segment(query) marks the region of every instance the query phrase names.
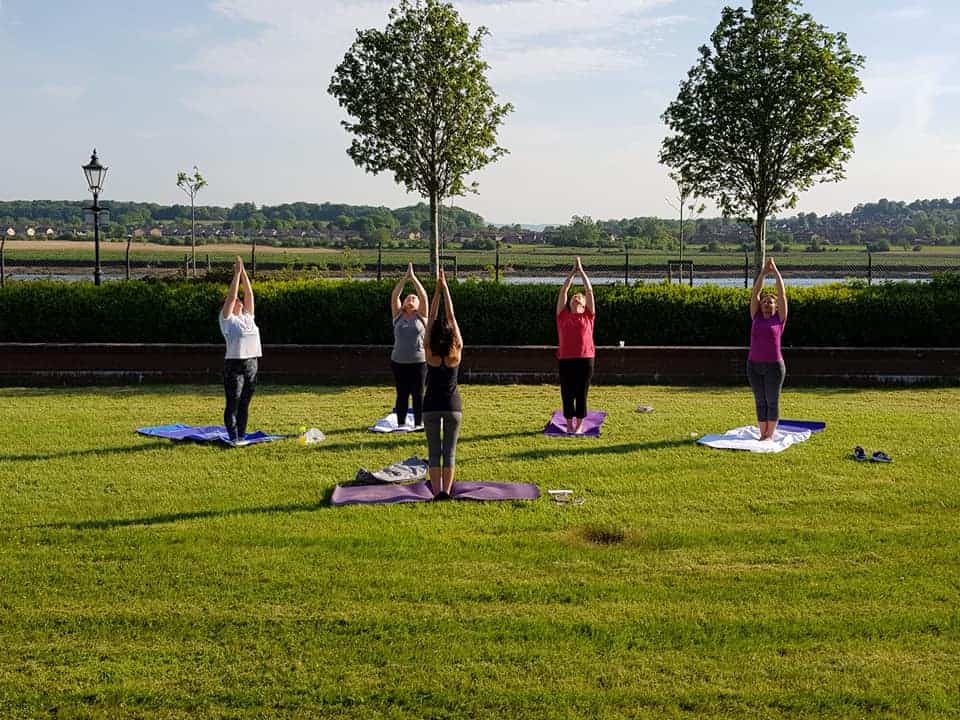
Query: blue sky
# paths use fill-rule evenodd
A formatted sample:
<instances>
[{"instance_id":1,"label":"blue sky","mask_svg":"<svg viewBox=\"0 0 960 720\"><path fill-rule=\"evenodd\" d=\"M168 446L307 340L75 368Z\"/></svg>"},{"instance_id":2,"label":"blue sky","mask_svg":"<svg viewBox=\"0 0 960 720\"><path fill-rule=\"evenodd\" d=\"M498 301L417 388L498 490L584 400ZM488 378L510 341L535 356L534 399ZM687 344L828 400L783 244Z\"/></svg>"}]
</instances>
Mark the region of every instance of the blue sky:
<instances>
[{"instance_id":1,"label":"blue sky","mask_svg":"<svg viewBox=\"0 0 960 720\"><path fill-rule=\"evenodd\" d=\"M384 26L391 2L382 0L102 0L88 4L67 0L0 0L1 130L6 168L0 175L0 199L79 199L86 196L81 167L95 145L109 170L105 198L172 203L186 199L175 186L176 171L198 165L210 183L199 196L202 203L330 201L395 206L417 201L397 188L390 177L365 175L344 153L350 139L340 127L341 111L325 91L332 71L360 27ZM494 222L557 223L581 213L598 218L673 214L664 199L671 187L656 157L665 131L659 118L728 3L716 0L472 0L455 3L466 21L491 28L485 50L494 89L517 107L501 131L501 142L512 154L477 174L481 194L455 200ZM801 196L798 210L824 213L879 199L960 196L960 3L952 0L807 0L803 7L831 29L847 32L850 47L868 58L862 77L868 92L853 104L862 125L844 183L821 185Z\"/></svg>"}]
</instances>

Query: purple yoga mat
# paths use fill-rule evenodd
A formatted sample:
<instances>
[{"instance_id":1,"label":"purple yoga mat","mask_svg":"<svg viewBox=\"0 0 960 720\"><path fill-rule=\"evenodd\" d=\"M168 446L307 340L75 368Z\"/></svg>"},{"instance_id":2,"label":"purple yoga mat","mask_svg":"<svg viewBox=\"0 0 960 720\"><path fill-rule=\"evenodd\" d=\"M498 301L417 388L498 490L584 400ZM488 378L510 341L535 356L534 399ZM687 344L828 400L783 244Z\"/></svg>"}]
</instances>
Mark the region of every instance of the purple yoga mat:
<instances>
[{"instance_id":1,"label":"purple yoga mat","mask_svg":"<svg viewBox=\"0 0 960 720\"><path fill-rule=\"evenodd\" d=\"M566 425L566 421L561 410L556 410L553 414L550 420L544 430L544 434L551 437L575 437L579 436L592 437L599 437L600 433L600 429L607 415L606 411L590 411L583 420L583 432L578 434L572 434L567 432Z\"/></svg>"},{"instance_id":2,"label":"purple yoga mat","mask_svg":"<svg viewBox=\"0 0 960 720\"><path fill-rule=\"evenodd\" d=\"M402 485L372 485L336 486L331 497L331 505L362 504L385 504L433 501L433 496L426 481ZM537 485L530 483L475 482L454 482L451 497L455 500L495 501L500 500L532 500L541 496Z\"/></svg>"}]
</instances>

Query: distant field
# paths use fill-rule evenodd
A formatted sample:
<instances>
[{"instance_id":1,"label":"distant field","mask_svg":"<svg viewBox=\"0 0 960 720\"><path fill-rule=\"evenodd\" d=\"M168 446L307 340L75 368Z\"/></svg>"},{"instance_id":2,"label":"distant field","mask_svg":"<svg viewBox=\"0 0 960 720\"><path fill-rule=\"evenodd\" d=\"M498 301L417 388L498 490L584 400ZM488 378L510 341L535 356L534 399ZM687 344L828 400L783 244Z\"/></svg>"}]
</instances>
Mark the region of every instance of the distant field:
<instances>
[{"instance_id":1,"label":"distant field","mask_svg":"<svg viewBox=\"0 0 960 720\"><path fill-rule=\"evenodd\" d=\"M501 249L500 262L503 269L562 271L571 265L575 256L582 256L587 269L620 272L625 264L623 251L569 248L515 246ZM374 249L288 248L257 245L257 262L268 266L316 264L338 270L342 264L376 266L378 252ZM93 243L88 241L18 241L6 242L5 257L9 267L23 261L34 265L45 262L61 265L66 263L89 264L94 254ZM820 268L851 272L865 272L869 256L862 248L847 246L819 253L793 252L776 254L778 265L788 272L792 268L816 271ZM872 261L875 269L895 268L926 270L960 269L960 247L938 247L919 252L897 251L873 254ZM131 246L131 263L137 267L153 264L179 264L190 251L189 247L140 243ZM744 265L744 254L739 252L702 252L695 246L685 251L685 259L706 270L741 273ZM238 253L249 263L252 250L247 243L197 245L197 265L206 265L207 257L213 265L228 265ZM455 250L445 251L448 261L466 269L482 270L495 265L495 251ZM427 249L390 249L383 251L383 267L394 270L412 262L420 268L430 263ZM630 251L630 267L661 270L678 254L661 251ZM125 242L101 242L101 259L107 263L123 262L125 255Z\"/></svg>"}]
</instances>

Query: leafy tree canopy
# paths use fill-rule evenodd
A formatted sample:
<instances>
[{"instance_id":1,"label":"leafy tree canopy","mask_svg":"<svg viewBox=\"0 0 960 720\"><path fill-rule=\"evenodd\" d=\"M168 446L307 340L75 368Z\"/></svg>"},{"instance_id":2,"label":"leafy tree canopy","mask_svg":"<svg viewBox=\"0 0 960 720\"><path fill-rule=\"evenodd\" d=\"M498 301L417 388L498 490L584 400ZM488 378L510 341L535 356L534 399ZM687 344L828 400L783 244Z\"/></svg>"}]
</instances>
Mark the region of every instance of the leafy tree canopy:
<instances>
[{"instance_id":1,"label":"leafy tree canopy","mask_svg":"<svg viewBox=\"0 0 960 720\"><path fill-rule=\"evenodd\" d=\"M844 33L830 33L807 13L798 12L798 0L752 0L752 10L726 7L709 43L699 49L700 57L662 117L672 134L663 141L660 159L690 182L695 194L714 199L726 215L755 218L756 264L763 264L765 218L796 203L798 193L821 181L838 181L844 177L843 166L852 154L858 119L849 112L848 103L863 90L857 74L865 59L849 50Z\"/></svg>"}]
</instances>

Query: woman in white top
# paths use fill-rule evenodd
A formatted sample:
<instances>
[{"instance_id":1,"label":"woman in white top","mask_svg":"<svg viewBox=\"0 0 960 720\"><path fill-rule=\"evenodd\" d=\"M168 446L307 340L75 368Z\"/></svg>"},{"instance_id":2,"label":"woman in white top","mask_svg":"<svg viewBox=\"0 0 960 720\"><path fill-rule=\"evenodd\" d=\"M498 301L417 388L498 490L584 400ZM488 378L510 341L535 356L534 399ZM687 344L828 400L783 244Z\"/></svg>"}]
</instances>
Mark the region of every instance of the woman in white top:
<instances>
[{"instance_id":1,"label":"woman in white top","mask_svg":"<svg viewBox=\"0 0 960 720\"><path fill-rule=\"evenodd\" d=\"M224 423L231 443L238 445L247 444L245 439L249 404L255 389L259 358L262 354L259 330L254 319L254 296L249 278L244 268L242 259L237 255L234 266L234 274L219 317L220 328L226 342L226 350L224 368L224 382L225 400ZM238 297L242 285L242 302Z\"/></svg>"}]
</instances>

